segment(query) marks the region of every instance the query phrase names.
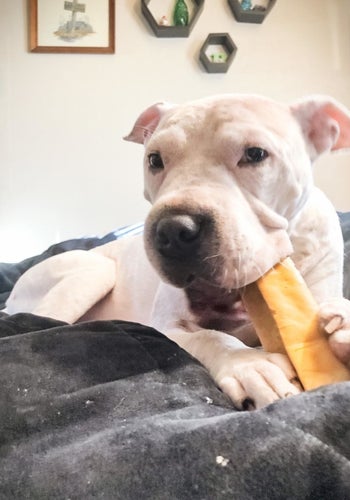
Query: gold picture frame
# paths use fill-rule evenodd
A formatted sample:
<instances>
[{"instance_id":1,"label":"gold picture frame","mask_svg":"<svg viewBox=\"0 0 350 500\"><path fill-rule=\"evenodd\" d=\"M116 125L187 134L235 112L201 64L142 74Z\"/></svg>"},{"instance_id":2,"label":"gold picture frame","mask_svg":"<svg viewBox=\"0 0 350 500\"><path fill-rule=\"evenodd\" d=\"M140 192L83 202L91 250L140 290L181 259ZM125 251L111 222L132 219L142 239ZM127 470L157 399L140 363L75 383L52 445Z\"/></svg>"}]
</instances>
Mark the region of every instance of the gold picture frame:
<instances>
[{"instance_id":1,"label":"gold picture frame","mask_svg":"<svg viewBox=\"0 0 350 500\"><path fill-rule=\"evenodd\" d=\"M30 52L47 53L84 53L111 54L115 52L115 0L29 0L29 48Z\"/></svg>"}]
</instances>

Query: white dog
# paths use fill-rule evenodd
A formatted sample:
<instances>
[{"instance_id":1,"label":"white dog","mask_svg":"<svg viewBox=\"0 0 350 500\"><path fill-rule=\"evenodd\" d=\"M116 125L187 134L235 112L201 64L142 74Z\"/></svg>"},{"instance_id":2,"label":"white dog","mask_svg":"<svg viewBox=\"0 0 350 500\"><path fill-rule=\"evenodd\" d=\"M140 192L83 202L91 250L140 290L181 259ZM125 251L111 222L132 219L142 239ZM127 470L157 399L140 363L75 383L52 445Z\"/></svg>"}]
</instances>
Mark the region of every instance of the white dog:
<instances>
[{"instance_id":1,"label":"white dog","mask_svg":"<svg viewBox=\"0 0 350 500\"><path fill-rule=\"evenodd\" d=\"M308 98L287 106L258 96L224 95L199 100L182 105L155 104L141 114L127 140L144 144L145 196L153 205L145 224L144 245L141 237L124 238L89 251L72 251L50 258L27 271L15 286L6 306L9 313L24 311L55 318L71 323L94 319L119 319L135 321L155 327L175 341L205 365L221 389L228 394L238 407L261 407L275 400L300 391L294 370L285 356L256 349L258 341L240 300L240 290L290 254L320 305L320 321L330 336L330 343L337 356L346 364L350 359L350 303L342 298L343 242L336 212L324 195L313 185L311 164L321 153L350 147L350 113L338 103L327 97Z\"/></svg>"}]
</instances>

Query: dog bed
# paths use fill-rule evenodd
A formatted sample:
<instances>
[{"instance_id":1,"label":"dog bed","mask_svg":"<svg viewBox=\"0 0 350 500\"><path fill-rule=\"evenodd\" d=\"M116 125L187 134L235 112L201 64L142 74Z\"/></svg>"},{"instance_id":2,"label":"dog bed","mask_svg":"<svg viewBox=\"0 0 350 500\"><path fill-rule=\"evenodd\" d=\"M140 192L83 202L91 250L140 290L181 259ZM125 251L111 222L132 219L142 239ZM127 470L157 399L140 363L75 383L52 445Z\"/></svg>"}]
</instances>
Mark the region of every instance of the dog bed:
<instances>
[{"instance_id":1,"label":"dog bed","mask_svg":"<svg viewBox=\"0 0 350 500\"><path fill-rule=\"evenodd\" d=\"M183 499L238 499L350 499L350 382L332 385L283 400L255 412L237 411L199 363L160 333L138 324L118 321L97 321L73 325L28 314L9 315L0 312L0 499L150 499L154 500ZM110 233L103 238L83 238L56 244L42 254L16 264L0 264L0 300L3 305L15 282L26 269L50 255L75 248L90 248L117 238L127 231L141 231L142 227L137 226ZM350 214L340 214L346 248L344 291L350 297Z\"/></svg>"}]
</instances>

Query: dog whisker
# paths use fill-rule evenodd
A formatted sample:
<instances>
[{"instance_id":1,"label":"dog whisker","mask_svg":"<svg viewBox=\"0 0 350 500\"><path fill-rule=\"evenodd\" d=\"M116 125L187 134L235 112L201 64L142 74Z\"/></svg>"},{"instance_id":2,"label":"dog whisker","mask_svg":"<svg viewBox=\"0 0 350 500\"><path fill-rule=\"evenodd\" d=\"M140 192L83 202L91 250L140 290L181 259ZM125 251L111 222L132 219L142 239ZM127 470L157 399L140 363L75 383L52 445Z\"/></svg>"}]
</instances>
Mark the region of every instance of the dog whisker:
<instances>
[{"instance_id":1,"label":"dog whisker","mask_svg":"<svg viewBox=\"0 0 350 500\"><path fill-rule=\"evenodd\" d=\"M214 254L206 256L203 260L203 262L209 261L210 260L219 258L223 255L219 253L218 254Z\"/></svg>"}]
</instances>

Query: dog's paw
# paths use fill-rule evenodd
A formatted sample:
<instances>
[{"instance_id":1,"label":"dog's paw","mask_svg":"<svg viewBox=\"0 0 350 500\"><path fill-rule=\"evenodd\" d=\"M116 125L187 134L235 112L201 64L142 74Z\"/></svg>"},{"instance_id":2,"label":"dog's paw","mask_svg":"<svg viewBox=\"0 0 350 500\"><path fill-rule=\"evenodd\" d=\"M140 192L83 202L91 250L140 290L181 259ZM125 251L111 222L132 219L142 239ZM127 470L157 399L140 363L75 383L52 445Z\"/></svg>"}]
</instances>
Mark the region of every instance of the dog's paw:
<instances>
[{"instance_id":1,"label":"dog's paw","mask_svg":"<svg viewBox=\"0 0 350 500\"><path fill-rule=\"evenodd\" d=\"M227 394L238 408L246 410L259 409L277 400L300 393L302 389L298 381L296 373L287 357L281 354L277 354L267 353L261 350L247 348L233 351L225 358L218 372L215 376L216 382L223 392Z\"/></svg>"},{"instance_id":2,"label":"dog's paw","mask_svg":"<svg viewBox=\"0 0 350 500\"><path fill-rule=\"evenodd\" d=\"M339 360L346 364L350 364L350 301L344 298L335 298L324 302L320 305L319 312L319 319L321 327L329 334L329 343L332 350Z\"/></svg>"}]
</instances>

